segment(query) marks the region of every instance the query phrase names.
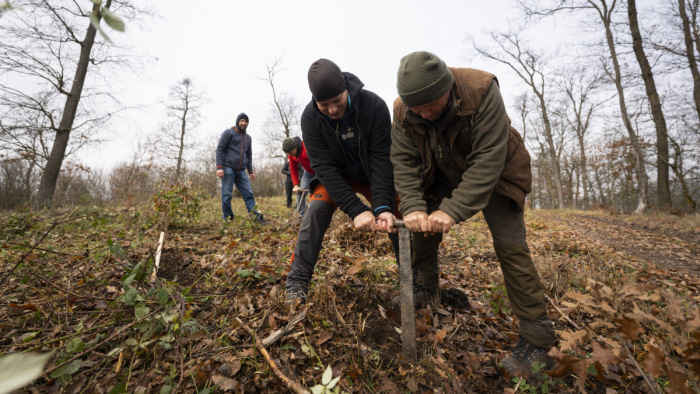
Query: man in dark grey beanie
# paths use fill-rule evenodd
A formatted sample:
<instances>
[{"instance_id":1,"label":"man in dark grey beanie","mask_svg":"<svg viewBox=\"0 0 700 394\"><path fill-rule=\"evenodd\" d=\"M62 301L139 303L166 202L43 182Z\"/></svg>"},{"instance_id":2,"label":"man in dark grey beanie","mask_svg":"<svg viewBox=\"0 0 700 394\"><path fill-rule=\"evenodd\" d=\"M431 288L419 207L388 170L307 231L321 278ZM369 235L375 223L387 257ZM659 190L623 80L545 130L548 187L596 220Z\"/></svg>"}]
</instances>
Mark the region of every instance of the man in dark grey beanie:
<instances>
[{"instance_id":1,"label":"man in dark grey beanie","mask_svg":"<svg viewBox=\"0 0 700 394\"><path fill-rule=\"evenodd\" d=\"M300 227L294 252L291 259L291 268L287 278L286 288L288 301L306 301L310 283L326 231L337 208L349 216L357 230L388 232L396 252L398 248L398 239L394 225L396 206L396 197L393 185L393 172L390 160L391 136L391 121L387 105L379 96L365 89L363 83L353 74L341 71L335 63L327 59L319 59L310 66L307 79L313 97L304 110L301 119L302 136L311 166L317 176L309 184L310 202ZM355 193L360 193L371 203L368 207Z\"/></svg>"},{"instance_id":2,"label":"man in dark grey beanie","mask_svg":"<svg viewBox=\"0 0 700 394\"><path fill-rule=\"evenodd\" d=\"M532 179L529 155L519 134L510 124L495 76L483 71L465 68L450 68L437 56L428 52L414 52L401 58L397 76L398 97L394 103L391 158L394 169L395 186L400 198L400 209L406 225L413 233L413 268L418 271L417 281L433 298L439 295L438 249L443 233L447 233L452 226L468 219L481 211L491 232L495 251L500 263L513 312L520 319L519 340L512 355L500 362L509 373L533 376L539 369L532 370L534 362L542 363L545 369L551 369L555 361L547 354L554 341L554 327L547 315L543 289L527 245L523 211L526 195L530 192Z\"/></svg>"}]
</instances>

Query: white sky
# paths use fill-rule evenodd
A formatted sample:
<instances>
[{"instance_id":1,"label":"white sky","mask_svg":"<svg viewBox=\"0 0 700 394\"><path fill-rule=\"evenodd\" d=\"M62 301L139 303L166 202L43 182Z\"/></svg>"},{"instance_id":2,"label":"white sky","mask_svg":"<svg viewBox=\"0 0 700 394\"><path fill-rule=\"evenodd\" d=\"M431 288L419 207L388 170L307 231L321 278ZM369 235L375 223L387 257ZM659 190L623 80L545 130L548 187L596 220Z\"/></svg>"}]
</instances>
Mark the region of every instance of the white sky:
<instances>
[{"instance_id":1,"label":"white sky","mask_svg":"<svg viewBox=\"0 0 700 394\"><path fill-rule=\"evenodd\" d=\"M262 153L261 134L262 124L271 111L271 90L264 80L266 63L276 57L283 57L282 69L277 76L277 89L293 95L302 106L310 100L306 75L311 62L323 57L332 60L344 71L352 72L364 82L365 88L378 94L390 105L396 97L395 78L400 58L413 51L426 50L438 54L448 65L484 69L498 75L505 101L508 105L525 86L510 71L491 62L467 59L464 52L471 47L463 39L469 34L477 36L494 29L506 29L509 18L516 16L515 1L499 0L484 1L464 0L434 1L417 0L293 1L255 1L209 0L198 2L175 0L148 2L162 17L145 21L146 31L127 21L127 33L108 32L114 40L159 59L123 79L123 91L117 95L125 105L145 107L143 111L132 111L123 116L128 119L127 125L114 125L114 137L96 150L79 155L89 166L109 168L130 158L137 137L154 131L166 119L162 101L166 99L170 86L185 77L190 77L197 88L205 91L210 101L202 109L202 122L195 132L198 140L203 141L233 125L238 112L246 112L250 119L249 131L253 139L254 158ZM562 29L551 24L539 27L543 43L551 41Z\"/></svg>"}]
</instances>

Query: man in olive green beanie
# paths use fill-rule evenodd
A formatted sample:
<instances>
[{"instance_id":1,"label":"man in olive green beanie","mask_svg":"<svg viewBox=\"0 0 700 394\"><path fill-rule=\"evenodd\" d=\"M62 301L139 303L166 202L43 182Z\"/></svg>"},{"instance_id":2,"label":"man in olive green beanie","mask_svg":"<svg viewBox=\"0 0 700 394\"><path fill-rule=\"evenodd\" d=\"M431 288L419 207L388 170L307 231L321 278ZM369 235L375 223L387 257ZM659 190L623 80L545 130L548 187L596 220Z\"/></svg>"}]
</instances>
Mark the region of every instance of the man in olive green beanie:
<instances>
[{"instance_id":1,"label":"man in olive green beanie","mask_svg":"<svg viewBox=\"0 0 700 394\"><path fill-rule=\"evenodd\" d=\"M450 68L437 56L428 52L414 52L402 58L397 75L397 88L399 96L394 103L391 156L395 184L400 200L399 208L407 228L413 232L413 269L418 271L417 281L430 295L439 296L438 248L443 234L448 232L452 226L466 220L481 211L491 232L495 251L500 263L513 312L520 319L519 340L512 355L500 362L510 374L533 375L533 363L544 363L544 369L552 369L554 362L547 354L554 341L554 326L547 316L543 289L527 246L523 212L526 195L530 192L532 179L529 155L518 132L511 127L495 76L483 71L464 68Z\"/></svg>"}]
</instances>

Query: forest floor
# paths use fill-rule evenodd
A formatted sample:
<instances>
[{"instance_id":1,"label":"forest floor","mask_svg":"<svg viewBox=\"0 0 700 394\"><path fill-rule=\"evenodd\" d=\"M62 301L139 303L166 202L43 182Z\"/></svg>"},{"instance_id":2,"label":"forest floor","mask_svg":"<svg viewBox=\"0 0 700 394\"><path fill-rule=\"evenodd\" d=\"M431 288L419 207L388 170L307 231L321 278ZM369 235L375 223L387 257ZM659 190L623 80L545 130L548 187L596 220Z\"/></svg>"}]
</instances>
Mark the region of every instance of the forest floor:
<instances>
[{"instance_id":1,"label":"forest floor","mask_svg":"<svg viewBox=\"0 0 700 394\"><path fill-rule=\"evenodd\" d=\"M235 221L227 224L220 219L218 200L186 197L171 205L173 217L163 213L163 199L147 205L63 209L52 212L7 212L0 214L0 355L52 352L42 376L24 389L28 392L201 392L284 392L321 385L327 366L339 380L334 388L348 393L579 392L700 392L700 215L674 216L666 214L626 215L597 211L525 211L528 241L545 290L550 316L555 323L558 341L550 353L557 361L555 369L530 380L506 375L498 362L508 356L517 340L518 322L510 310L501 273L484 219L480 214L445 234L440 253L442 289L458 289L467 295L469 306L444 300L440 306L428 306L416 312L419 361L411 363L401 356L400 307L392 301L398 294L398 271L387 235L356 232L348 218L338 210L327 234L312 282L308 304L290 306L284 303L284 285L299 223L292 210L285 207L282 198L257 198L268 223L261 225L245 213L241 199L234 200ZM150 280L160 233L166 229L157 280ZM265 341L289 324L290 330L270 344Z\"/></svg>"}]
</instances>

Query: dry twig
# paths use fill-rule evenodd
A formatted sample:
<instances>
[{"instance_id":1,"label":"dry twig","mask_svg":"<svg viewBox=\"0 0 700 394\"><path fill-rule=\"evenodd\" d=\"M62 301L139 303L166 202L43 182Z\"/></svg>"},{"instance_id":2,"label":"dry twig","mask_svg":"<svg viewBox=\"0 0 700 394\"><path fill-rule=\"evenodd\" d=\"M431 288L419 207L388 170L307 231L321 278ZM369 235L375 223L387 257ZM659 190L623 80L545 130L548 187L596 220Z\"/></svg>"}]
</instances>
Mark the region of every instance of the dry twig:
<instances>
[{"instance_id":1,"label":"dry twig","mask_svg":"<svg viewBox=\"0 0 700 394\"><path fill-rule=\"evenodd\" d=\"M239 318L236 319L240 326L244 328L254 339L256 347L266 360L274 372L287 386L290 389L296 393L301 394L309 394L311 393L298 383L292 380L283 373L272 359L255 332ZM306 307L304 311L306 311Z\"/></svg>"},{"instance_id":2,"label":"dry twig","mask_svg":"<svg viewBox=\"0 0 700 394\"><path fill-rule=\"evenodd\" d=\"M554 307L556 311L570 323L576 330L580 330L580 327L574 322L556 306L551 298L545 294L545 297L548 302Z\"/></svg>"},{"instance_id":3,"label":"dry twig","mask_svg":"<svg viewBox=\"0 0 700 394\"><path fill-rule=\"evenodd\" d=\"M273 332L267 337L262 340L262 345L267 348L268 347L279 340L286 335L293 329L295 325L306 317L308 307L304 307L302 311L291 319L286 326Z\"/></svg>"}]
</instances>

